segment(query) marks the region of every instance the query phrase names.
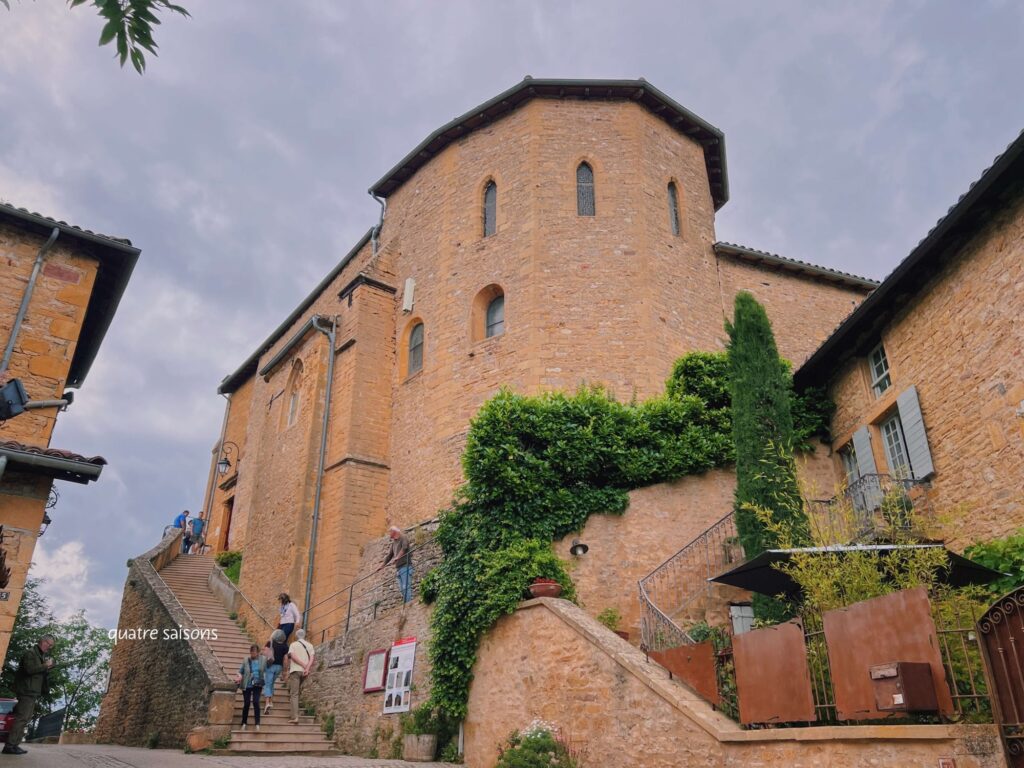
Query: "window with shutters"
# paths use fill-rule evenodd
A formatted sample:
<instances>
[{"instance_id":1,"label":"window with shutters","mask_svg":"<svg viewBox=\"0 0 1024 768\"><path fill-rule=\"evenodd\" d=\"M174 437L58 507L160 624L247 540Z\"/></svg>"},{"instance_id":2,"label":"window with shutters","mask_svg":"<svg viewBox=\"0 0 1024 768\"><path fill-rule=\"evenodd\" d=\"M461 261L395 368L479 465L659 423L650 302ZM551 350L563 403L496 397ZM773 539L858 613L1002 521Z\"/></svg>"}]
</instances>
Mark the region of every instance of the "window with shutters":
<instances>
[{"instance_id":1,"label":"window with shutters","mask_svg":"<svg viewBox=\"0 0 1024 768\"><path fill-rule=\"evenodd\" d=\"M884 347L881 343L870 353L869 361L872 379L872 389L876 397L880 396L891 387L891 380L887 358Z\"/></svg>"},{"instance_id":2,"label":"window with shutters","mask_svg":"<svg viewBox=\"0 0 1024 768\"><path fill-rule=\"evenodd\" d=\"M670 228L673 235L680 236L680 218L677 188L675 182L669 182L667 189L668 199Z\"/></svg>"},{"instance_id":3,"label":"window with shutters","mask_svg":"<svg viewBox=\"0 0 1024 768\"><path fill-rule=\"evenodd\" d=\"M577 207L579 216L596 216L594 172L588 163L584 162L577 167L576 175L577 185Z\"/></svg>"},{"instance_id":4,"label":"window with shutters","mask_svg":"<svg viewBox=\"0 0 1024 768\"><path fill-rule=\"evenodd\" d=\"M896 414L885 421L880 426L890 475L897 478L909 478L913 477L912 469L906 447L906 441L900 416Z\"/></svg>"},{"instance_id":5,"label":"window with shutters","mask_svg":"<svg viewBox=\"0 0 1024 768\"><path fill-rule=\"evenodd\" d=\"M488 182L484 189L483 210L483 236L488 237L494 235L496 231L496 205L497 191L496 184L493 180Z\"/></svg>"}]
</instances>

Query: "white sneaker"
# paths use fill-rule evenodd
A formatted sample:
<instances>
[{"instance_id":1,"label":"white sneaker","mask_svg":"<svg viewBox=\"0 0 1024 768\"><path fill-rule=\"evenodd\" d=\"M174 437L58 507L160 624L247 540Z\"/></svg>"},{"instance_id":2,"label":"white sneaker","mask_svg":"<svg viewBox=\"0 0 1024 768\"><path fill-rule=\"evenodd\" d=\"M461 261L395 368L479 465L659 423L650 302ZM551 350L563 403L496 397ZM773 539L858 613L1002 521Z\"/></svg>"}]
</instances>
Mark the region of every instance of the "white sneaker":
<instances>
[{"instance_id":1,"label":"white sneaker","mask_svg":"<svg viewBox=\"0 0 1024 768\"><path fill-rule=\"evenodd\" d=\"M241 726L241 730L244 731L247 729L247 724L243 723Z\"/></svg>"},{"instance_id":2,"label":"white sneaker","mask_svg":"<svg viewBox=\"0 0 1024 768\"><path fill-rule=\"evenodd\" d=\"M260 730L260 726L258 723L255 727L255 729L258 733Z\"/></svg>"}]
</instances>

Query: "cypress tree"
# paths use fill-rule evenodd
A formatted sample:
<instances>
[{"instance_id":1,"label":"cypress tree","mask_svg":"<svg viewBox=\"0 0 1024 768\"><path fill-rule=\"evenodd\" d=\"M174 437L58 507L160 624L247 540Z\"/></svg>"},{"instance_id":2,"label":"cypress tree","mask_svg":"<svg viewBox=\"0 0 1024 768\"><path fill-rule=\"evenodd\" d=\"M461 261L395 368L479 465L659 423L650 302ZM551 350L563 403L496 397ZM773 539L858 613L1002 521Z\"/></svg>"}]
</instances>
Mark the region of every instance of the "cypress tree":
<instances>
[{"instance_id":1,"label":"cypress tree","mask_svg":"<svg viewBox=\"0 0 1024 768\"><path fill-rule=\"evenodd\" d=\"M787 523L797 545L810 543L809 526L803 508L792 456L793 428L791 409L791 376L784 361L780 359L769 320L764 309L750 293L742 292L736 295L733 322L726 325L730 340L728 351L730 376L730 387L737 480L734 509L740 542L748 559L776 545L775 537L764 526L750 506L770 510L774 520ZM760 618L785 618L789 608L775 600L758 595L754 602L755 614Z\"/></svg>"}]
</instances>

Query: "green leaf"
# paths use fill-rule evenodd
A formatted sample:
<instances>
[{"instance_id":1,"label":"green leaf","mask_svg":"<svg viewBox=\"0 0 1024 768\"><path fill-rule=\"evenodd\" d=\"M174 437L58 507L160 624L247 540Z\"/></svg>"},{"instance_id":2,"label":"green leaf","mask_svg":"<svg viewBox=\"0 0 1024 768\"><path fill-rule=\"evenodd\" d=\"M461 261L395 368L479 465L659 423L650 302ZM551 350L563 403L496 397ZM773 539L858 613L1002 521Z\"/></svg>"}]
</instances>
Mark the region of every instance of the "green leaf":
<instances>
[{"instance_id":1,"label":"green leaf","mask_svg":"<svg viewBox=\"0 0 1024 768\"><path fill-rule=\"evenodd\" d=\"M105 25L101 33L99 40L99 45L102 46L111 42L119 32L123 34L123 28L119 21L115 20L110 20Z\"/></svg>"}]
</instances>

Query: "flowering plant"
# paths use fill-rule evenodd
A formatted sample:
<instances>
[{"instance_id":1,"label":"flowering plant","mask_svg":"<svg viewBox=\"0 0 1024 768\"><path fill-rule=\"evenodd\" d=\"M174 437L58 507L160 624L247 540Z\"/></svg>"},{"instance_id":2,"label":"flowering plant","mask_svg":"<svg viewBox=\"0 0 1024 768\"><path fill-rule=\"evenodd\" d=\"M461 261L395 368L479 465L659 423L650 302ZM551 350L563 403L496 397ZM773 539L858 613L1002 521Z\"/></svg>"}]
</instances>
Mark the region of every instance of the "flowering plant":
<instances>
[{"instance_id":1,"label":"flowering plant","mask_svg":"<svg viewBox=\"0 0 1024 768\"><path fill-rule=\"evenodd\" d=\"M498 761L495 768L582 768L582 750L571 748L562 735L560 730L555 724L536 719L521 731L513 731L500 749Z\"/></svg>"}]
</instances>

